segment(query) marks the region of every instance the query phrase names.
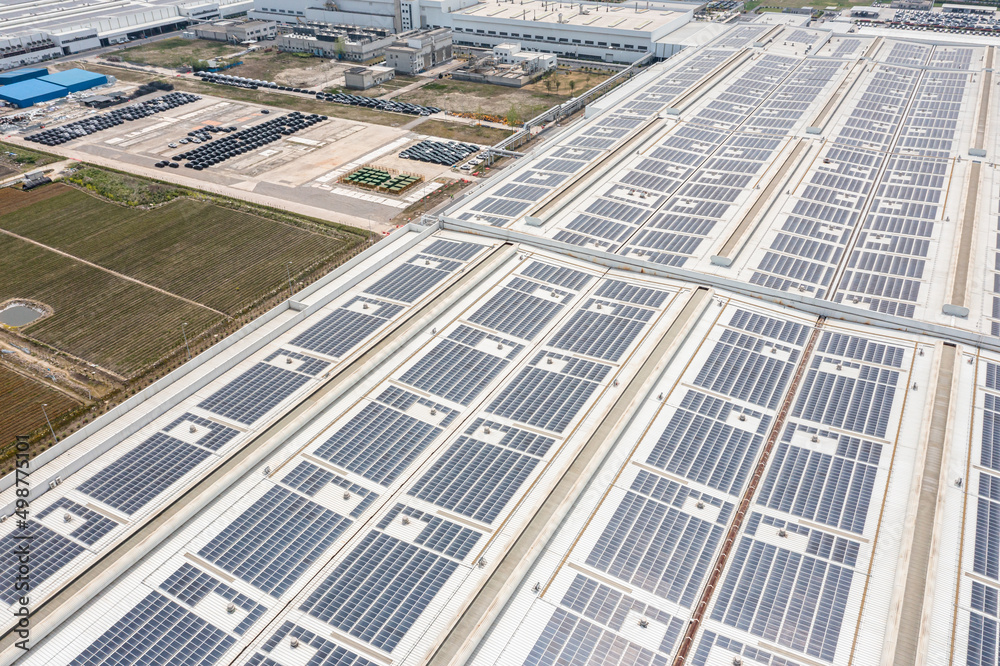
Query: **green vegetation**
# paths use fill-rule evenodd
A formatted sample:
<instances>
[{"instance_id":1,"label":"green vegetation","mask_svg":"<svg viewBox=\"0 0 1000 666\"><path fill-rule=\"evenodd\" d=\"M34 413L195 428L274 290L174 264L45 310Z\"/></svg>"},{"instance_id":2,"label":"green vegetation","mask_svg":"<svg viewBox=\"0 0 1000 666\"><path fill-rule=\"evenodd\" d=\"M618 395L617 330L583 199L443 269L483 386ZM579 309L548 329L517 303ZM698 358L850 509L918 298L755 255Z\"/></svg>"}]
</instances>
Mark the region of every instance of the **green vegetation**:
<instances>
[{"instance_id":1,"label":"green vegetation","mask_svg":"<svg viewBox=\"0 0 1000 666\"><path fill-rule=\"evenodd\" d=\"M125 376L136 376L178 348L182 321L192 339L207 331L222 330L231 318L247 313L286 287L285 264L292 261L292 278L309 281L350 257L365 243L366 233L335 225L321 226L294 216L217 197L192 195L178 188L90 167L80 173L99 172L87 178L108 191L148 197L150 192L167 197L166 203L147 210L137 210L59 183L27 192L0 189L0 227L44 245L45 247L0 234L0 273L12 277L0 283L0 301L17 297L33 299L51 306L53 314L21 329L20 333L41 343L85 359Z\"/></svg>"},{"instance_id":2,"label":"green vegetation","mask_svg":"<svg viewBox=\"0 0 1000 666\"><path fill-rule=\"evenodd\" d=\"M422 122L412 129L417 133L451 140L488 145L492 145L509 136L513 131L488 126L465 124L430 119Z\"/></svg>"},{"instance_id":3,"label":"green vegetation","mask_svg":"<svg viewBox=\"0 0 1000 666\"><path fill-rule=\"evenodd\" d=\"M204 40L191 40L180 38L172 38L108 53L107 56L119 57L124 61L142 65L176 68L187 66L203 65L205 61L237 52L242 48L227 43Z\"/></svg>"},{"instance_id":4,"label":"green vegetation","mask_svg":"<svg viewBox=\"0 0 1000 666\"><path fill-rule=\"evenodd\" d=\"M0 142L0 150L4 161L8 161L23 167L40 167L60 160L63 158L46 153L36 151L20 146L16 146L11 144Z\"/></svg>"},{"instance_id":5,"label":"green vegetation","mask_svg":"<svg viewBox=\"0 0 1000 666\"><path fill-rule=\"evenodd\" d=\"M133 177L123 174L91 167L85 167L63 178L63 180L76 184L107 199L131 207L144 207L162 204L189 193L180 187Z\"/></svg>"}]
</instances>

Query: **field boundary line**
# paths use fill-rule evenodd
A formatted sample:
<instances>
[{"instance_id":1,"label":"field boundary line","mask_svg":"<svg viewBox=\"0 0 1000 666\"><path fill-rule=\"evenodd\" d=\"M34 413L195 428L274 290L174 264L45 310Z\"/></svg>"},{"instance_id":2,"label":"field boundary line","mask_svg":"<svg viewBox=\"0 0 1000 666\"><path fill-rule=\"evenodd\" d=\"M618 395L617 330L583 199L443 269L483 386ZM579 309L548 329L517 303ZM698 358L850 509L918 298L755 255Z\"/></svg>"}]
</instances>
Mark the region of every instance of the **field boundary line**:
<instances>
[{"instance_id":1,"label":"field boundary line","mask_svg":"<svg viewBox=\"0 0 1000 666\"><path fill-rule=\"evenodd\" d=\"M84 264L123 279L140 285L161 293L213 312L227 319L231 319L230 315L193 300L181 296L105 267L52 247L2 228L0 228L0 232L16 239L23 241Z\"/></svg>"}]
</instances>

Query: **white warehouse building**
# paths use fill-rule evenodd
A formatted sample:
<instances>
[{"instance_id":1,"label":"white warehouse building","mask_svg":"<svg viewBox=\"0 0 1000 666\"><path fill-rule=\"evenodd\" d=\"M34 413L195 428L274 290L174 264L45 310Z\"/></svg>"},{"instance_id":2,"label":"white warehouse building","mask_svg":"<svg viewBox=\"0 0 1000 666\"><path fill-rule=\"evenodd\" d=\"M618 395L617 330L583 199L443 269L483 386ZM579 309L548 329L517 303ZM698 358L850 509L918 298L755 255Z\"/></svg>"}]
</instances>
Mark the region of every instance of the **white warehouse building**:
<instances>
[{"instance_id":1,"label":"white warehouse building","mask_svg":"<svg viewBox=\"0 0 1000 666\"><path fill-rule=\"evenodd\" d=\"M619 4L592 2L559 3L542 0L526 0L517 4L498 0L342 0L318 8L315 0L254 0L250 18L280 21L290 23L317 21L392 29L398 32L427 28L448 28L453 30L454 44L487 48L510 42L520 42L523 50L555 54L562 57L594 59L609 62L632 63L651 51L659 57L669 56L680 48L667 37L689 23L698 2L635 2Z\"/></svg>"}]
</instances>

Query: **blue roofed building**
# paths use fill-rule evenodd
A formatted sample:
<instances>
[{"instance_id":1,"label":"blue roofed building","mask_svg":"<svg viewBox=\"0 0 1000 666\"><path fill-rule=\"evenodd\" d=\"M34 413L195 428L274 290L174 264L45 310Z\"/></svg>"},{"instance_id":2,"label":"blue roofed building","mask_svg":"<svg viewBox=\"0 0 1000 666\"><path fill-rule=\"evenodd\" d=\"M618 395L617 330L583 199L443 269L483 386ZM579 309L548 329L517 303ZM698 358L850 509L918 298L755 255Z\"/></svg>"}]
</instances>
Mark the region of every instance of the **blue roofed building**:
<instances>
[{"instance_id":1,"label":"blue roofed building","mask_svg":"<svg viewBox=\"0 0 1000 666\"><path fill-rule=\"evenodd\" d=\"M66 88L68 92L78 92L109 83L105 75L75 68L40 77L39 80Z\"/></svg>"},{"instance_id":2,"label":"blue roofed building","mask_svg":"<svg viewBox=\"0 0 1000 666\"><path fill-rule=\"evenodd\" d=\"M30 107L35 104L67 96L67 89L63 86L58 85L38 79L29 79L0 87L0 100L20 108Z\"/></svg>"},{"instance_id":3,"label":"blue roofed building","mask_svg":"<svg viewBox=\"0 0 1000 666\"><path fill-rule=\"evenodd\" d=\"M0 72L0 86L9 85L15 83L40 77L48 74L47 68L23 68L6 72Z\"/></svg>"}]
</instances>

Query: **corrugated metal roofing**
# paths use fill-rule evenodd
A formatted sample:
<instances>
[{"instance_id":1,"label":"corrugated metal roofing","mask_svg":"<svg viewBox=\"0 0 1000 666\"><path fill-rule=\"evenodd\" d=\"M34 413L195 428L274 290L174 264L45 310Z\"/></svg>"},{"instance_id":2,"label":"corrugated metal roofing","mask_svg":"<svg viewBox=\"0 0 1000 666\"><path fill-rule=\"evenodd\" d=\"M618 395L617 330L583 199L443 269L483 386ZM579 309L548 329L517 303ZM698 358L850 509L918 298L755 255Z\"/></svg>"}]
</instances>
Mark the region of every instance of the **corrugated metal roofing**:
<instances>
[{"instance_id":1,"label":"corrugated metal roofing","mask_svg":"<svg viewBox=\"0 0 1000 666\"><path fill-rule=\"evenodd\" d=\"M91 72L80 69L70 69L40 77L40 80L67 88L69 92L76 92L89 89L97 86L106 84L108 81L106 75Z\"/></svg>"},{"instance_id":2,"label":"corrugated metal roofing","mask_svg":"<svg viewBox=\"0 0 1000 666\"><path fill-rule=\"evenodd\" d=\"M38 79L31 79L4 86L0 89L0 99L20 107L30 106L34 104L66 96L68 90L64 87Z\"/></svg>"}]
</instances>

